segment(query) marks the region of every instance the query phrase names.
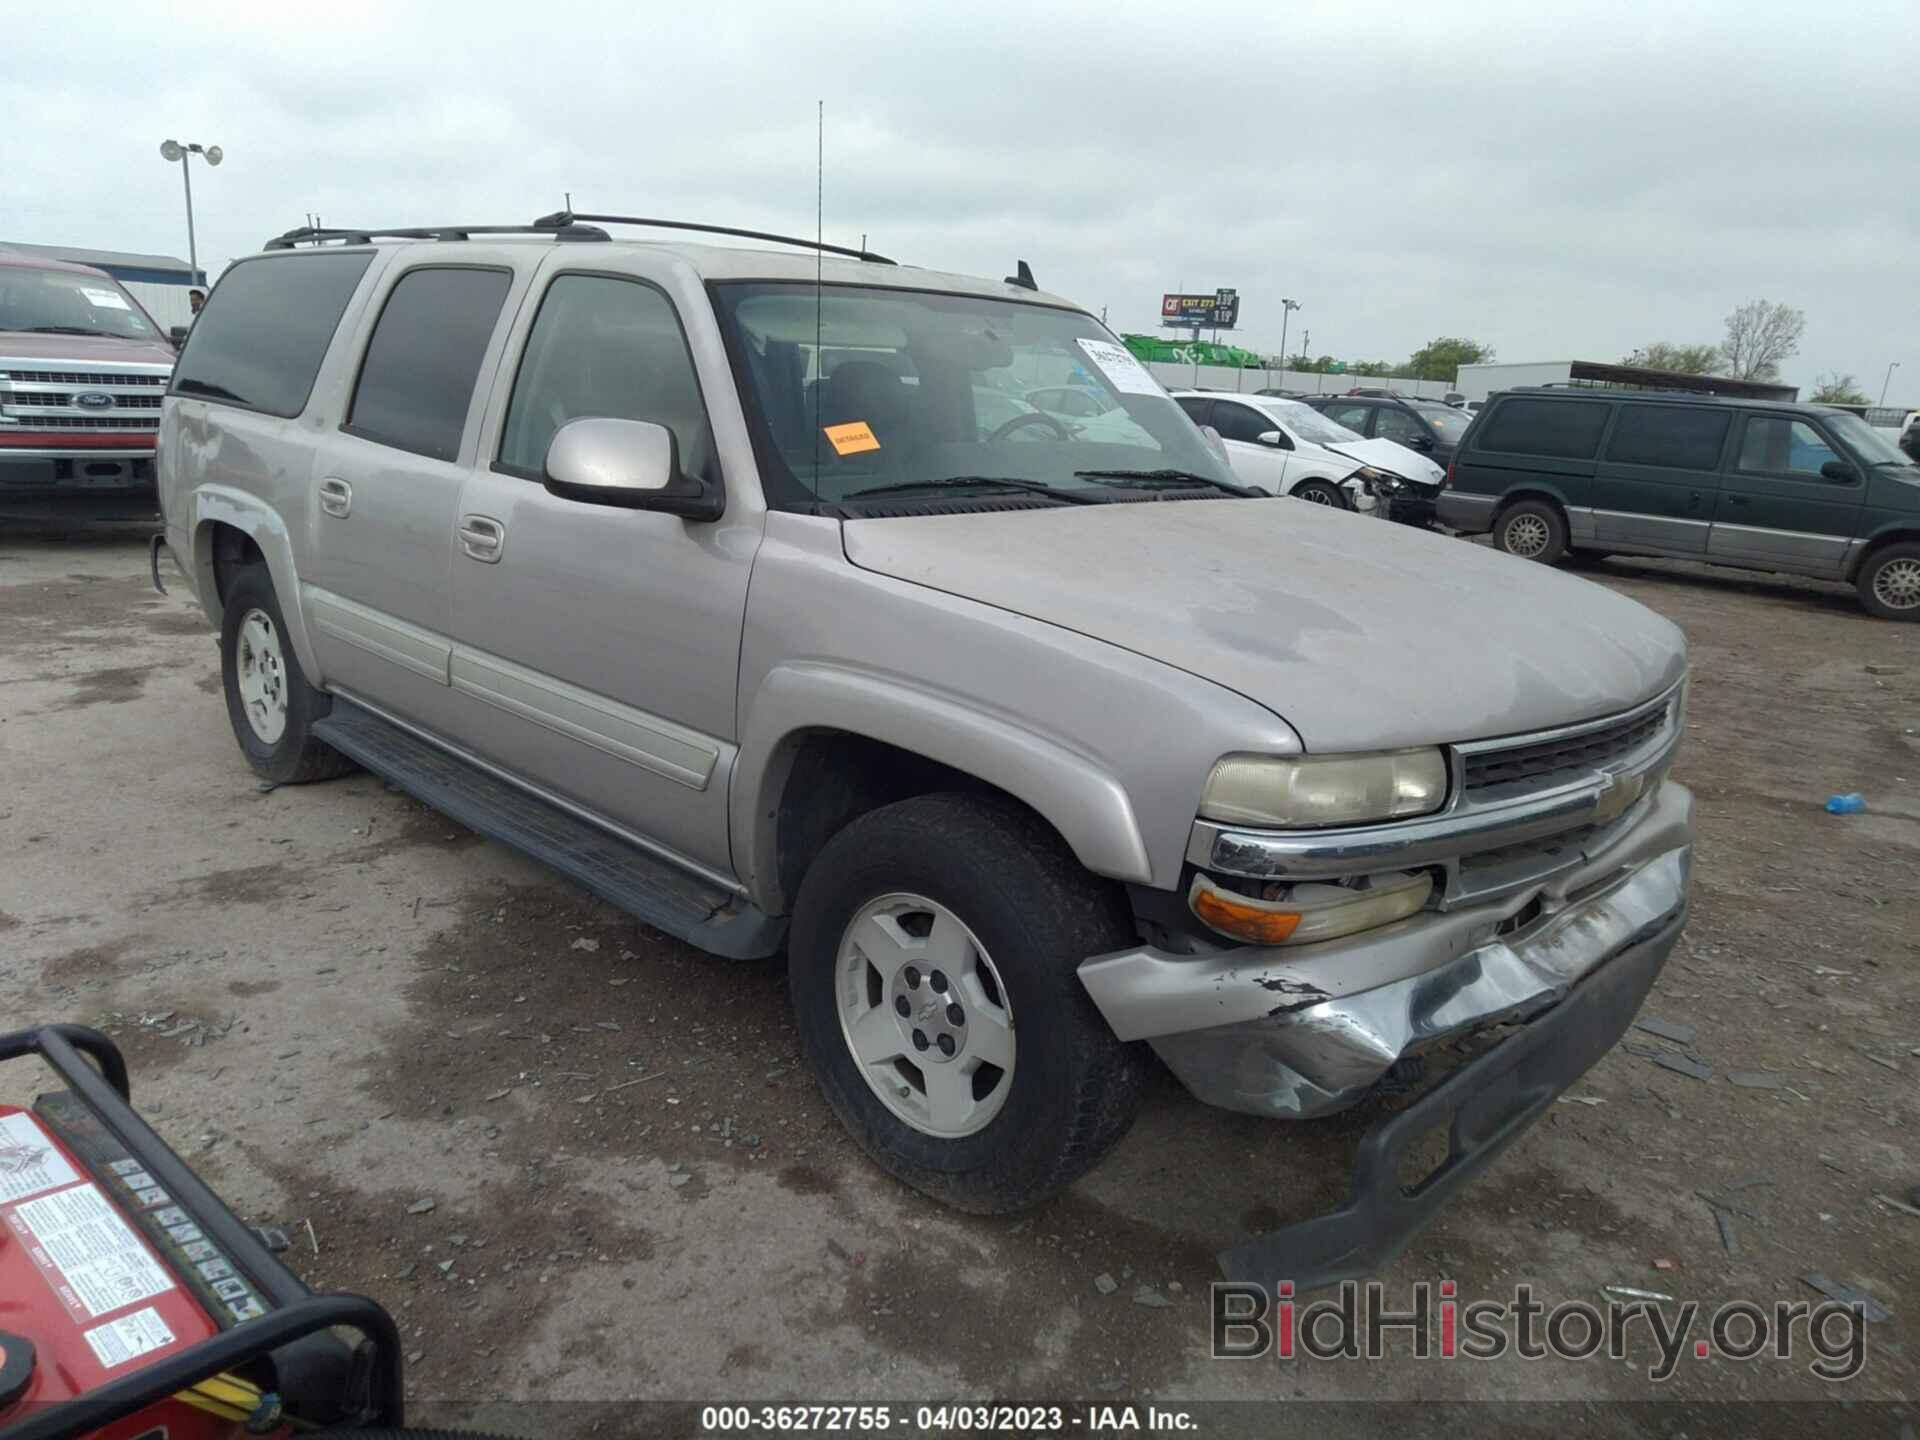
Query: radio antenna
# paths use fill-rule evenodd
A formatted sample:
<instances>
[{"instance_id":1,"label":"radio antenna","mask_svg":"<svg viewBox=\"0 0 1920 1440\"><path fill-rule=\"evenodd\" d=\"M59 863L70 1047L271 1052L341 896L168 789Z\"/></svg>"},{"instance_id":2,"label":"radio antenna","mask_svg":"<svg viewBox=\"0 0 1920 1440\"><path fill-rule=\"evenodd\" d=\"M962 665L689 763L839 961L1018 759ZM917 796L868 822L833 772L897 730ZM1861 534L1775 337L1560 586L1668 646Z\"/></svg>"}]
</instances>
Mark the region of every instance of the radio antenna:
<instances>
[{"instance_id":1,"label":"radio antenna","mask_svg":"<svg viewBox=\"0 0 1920 1440\"><path fill-rule=\"evenodd\" d=\"M812 485L817 503L819 496L822 434L820 410L820 394L826 379L823 345L822 290L823 283L822 270L824 251L818 247L823 240L824 183L824 99L817 102L816 166L816 342L814 356L816 378L813 387L813 437L814 455Z\"/></svg>"}]
</instances>

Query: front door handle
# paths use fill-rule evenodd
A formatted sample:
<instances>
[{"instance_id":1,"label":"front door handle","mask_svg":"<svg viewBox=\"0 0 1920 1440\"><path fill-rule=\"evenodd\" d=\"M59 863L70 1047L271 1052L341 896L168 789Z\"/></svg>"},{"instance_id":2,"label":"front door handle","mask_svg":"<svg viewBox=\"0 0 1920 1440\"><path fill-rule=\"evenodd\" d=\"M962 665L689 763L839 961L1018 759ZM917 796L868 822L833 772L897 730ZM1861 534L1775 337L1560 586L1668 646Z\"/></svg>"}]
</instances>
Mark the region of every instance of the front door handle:
<instances>
[{"instance_id":1,"label":"front door handle","mask_svg":"<svg viewBox=\"0 0 1920 1440\"><path fill-rule=\"evenodd\" d=\"M496 520L482 515L470 514L462 517L457 533L464 553L470 558L483 563L496 563L500 560L504 546L504 526Z\"/></svg>"},{"instance_id":2,"label":"front door handle","mask_svg":"<svg viewBox=\"0 0 1920 1440\"><path fill-rule=\"evenodd\" d=\"M1750 497L1736 494L1727 495L1727 499L1730 506L1744 506L1749 504Z\"/></svg>"},{"instance_id":3,"label":"front door handle","mask_svg":"<svg viewBox=\"0 0 1920 1440\"><path fill-rule=\"evenodd\" d=\"M318 489L320 507L325 514L343 519L349 514L352 500L352 491L349 483L341 479L330 477L322 480Z\"/></svg>"}]
</instances>

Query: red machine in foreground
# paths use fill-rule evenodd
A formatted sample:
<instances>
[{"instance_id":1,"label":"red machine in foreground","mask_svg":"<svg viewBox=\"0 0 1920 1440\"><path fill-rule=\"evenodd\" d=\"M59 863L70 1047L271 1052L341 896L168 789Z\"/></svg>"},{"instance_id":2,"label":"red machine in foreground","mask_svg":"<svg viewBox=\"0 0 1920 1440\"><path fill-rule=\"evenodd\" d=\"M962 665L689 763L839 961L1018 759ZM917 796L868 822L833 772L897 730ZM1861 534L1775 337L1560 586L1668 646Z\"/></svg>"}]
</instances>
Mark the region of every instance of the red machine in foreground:
<instances>
[{"instance_id":1,"label":"red machine in foreground","mask_svg":"<svg viewBox=\"0 0 1920 1440\"><path fill-rule=\"evenodd\" d=\"M316 1295L275 1258L262 1236L241 1222L132 1110L125 1061L108 1037L83 1026L52 1026L0 1036L0 1061L39 1054L67 1087L40 1096L29 1110L0 1104L0 1440L223 1440L232 1436L399 1427L402 1422L401 1352L393 1319L373 1300L346 1294Z\"/></svg>"}]
</instances>

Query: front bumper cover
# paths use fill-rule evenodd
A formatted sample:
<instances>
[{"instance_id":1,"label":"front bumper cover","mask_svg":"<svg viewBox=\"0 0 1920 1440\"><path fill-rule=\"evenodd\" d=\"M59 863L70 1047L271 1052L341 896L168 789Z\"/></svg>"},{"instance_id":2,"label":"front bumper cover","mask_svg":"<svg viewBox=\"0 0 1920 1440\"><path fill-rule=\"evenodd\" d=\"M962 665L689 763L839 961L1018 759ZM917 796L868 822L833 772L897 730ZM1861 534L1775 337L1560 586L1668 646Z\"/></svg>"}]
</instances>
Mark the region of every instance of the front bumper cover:
<instances>
[{"instance_id":1,"label":"front bumper cover","mask_svg":"<svg viewBox=\"0 0 1920 1440\"><path fill-rule=\"evenodd\" d=\"M1550 1010L1455 1072L1405 1109L1370 1129L1357 1146L1350 1201L1338 1211L1279 1229L1219 1252L1218 1263L1228 1280L1257 1284L1270 1291L1286 1280L1302 1292L1373 1274L1393 1261L1453 1195L1546 1111L1563 1091L1596 1063L1626 1032L1677 940L1685 921L1685 906L1643 933ZM1421 1136L1444 1125L1447 1132L1447 1158L1410 1186L1402 1181L1401 1164Z\"/></svg>"}]
</instances>

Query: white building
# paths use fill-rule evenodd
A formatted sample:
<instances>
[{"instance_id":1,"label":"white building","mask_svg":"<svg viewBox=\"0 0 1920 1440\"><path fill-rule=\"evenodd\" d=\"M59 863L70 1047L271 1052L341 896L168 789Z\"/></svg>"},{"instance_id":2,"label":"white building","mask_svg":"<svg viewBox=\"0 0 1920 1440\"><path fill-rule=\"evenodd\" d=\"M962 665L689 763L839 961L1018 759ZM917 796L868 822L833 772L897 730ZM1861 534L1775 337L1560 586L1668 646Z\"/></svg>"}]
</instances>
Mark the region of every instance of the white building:
<instances>
[{"instance_id":1,"label":"white building","mask_svg":"<svg viewBox=\"0 0 1920 1440\"><path fill-rule=\"evenodd\" d=\"M1691 375L1617 363L1564 360L1543 362L1464 365L1457 372L1456 388L1469 402L1486 399L1491 393L1526 386L1575 386L1579 387L1684 391L1741 398L1795 401L1798 397L1797 387L1714 376Z\"/></svg>"},{"instance_id":2,"label":"white building","mask_svg":"<svg viewBox=\"0 0 1920 1440\"><path fill-rule=\"evenodd\" d=\"M193 317L187 296L190 289L197 287L204 293L209 289L204 271L194 273L186 261L171 256L0 241L0 250L97 267L113 276L137 299L163 331L190 324Z\"/></svg>"}]
</instances>

